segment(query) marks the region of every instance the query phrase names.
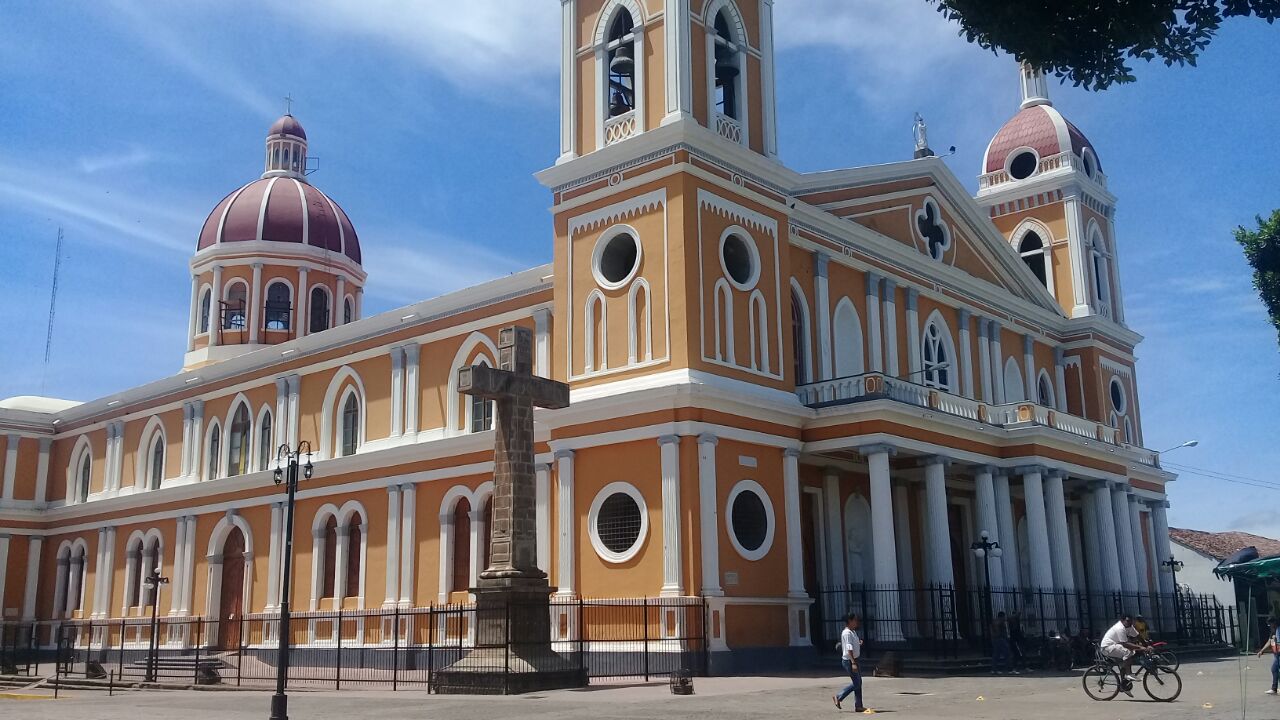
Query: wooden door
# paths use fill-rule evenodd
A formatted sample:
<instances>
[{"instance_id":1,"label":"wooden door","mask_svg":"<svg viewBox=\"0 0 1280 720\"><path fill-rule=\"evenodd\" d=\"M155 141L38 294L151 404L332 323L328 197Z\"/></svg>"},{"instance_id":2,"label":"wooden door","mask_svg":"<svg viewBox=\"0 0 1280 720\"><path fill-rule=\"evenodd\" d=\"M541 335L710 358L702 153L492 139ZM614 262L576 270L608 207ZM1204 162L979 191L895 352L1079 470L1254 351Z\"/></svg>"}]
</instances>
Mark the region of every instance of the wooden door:
<instances>
[{"instance_id":1,"label":"wooden door","mask_svg":"<svg viewBox=\"0 0 1280 720\"><path fill-rule=\"evenodd\" d=\"M240 529L236 528L231 531L224 545L222 560L222 571L219 610L219 647L225 650L232 650L238 648L240 643L240 624L243 608L244 571L245 567L244 550L244 538Z\"/></svg>"}]
</instances>

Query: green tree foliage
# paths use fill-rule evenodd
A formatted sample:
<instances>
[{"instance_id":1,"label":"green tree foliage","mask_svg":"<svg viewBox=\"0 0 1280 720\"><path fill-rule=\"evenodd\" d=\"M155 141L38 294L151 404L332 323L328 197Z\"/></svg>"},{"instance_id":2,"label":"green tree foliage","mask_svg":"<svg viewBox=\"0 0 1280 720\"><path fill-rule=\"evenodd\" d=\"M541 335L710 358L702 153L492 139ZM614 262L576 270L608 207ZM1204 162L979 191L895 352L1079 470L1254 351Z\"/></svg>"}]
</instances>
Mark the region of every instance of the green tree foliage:
<instances>
[{"instance_id":1,"label":"green tree foliage","mask_svg":"<svg viewBox=\"0 0 1280 720\"><path fill-rule=\"evenodd\" d=\"M1006 51L1017 59L1088 89L1102 90L1116 83L1134 82L1129 59L1163 60L1166 65L1195 65L1200 52L1206 48L1226 18L1255 16L1273 23L1280 17L1280 0L930 0L945 17L960 24L962 36L986 49Z\"/></svg>"},{"instance_id":2,"label":"green tree foliage","mask_svg":"<svg viewBox=\"0 0 1280 720\"><path fill-rule=\"evenodd\" d=\"M1280 210L1276 210L1265 220L1260 216L1256 218L1258 229L1254 231L1241 226L1234 231L1235 239L1242 247L1247 260L1254 269L1254 285L1264 303L1267 307L1272 323L1280 334Z\"/></svg>"}]
</instances>

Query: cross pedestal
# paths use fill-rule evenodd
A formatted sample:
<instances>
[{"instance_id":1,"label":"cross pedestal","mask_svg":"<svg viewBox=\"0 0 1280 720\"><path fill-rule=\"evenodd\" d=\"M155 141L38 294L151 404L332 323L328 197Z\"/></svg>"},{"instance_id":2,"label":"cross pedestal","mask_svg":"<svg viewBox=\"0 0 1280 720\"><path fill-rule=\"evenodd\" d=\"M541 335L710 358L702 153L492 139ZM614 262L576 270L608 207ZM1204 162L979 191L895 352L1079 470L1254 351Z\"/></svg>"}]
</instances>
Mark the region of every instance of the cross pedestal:
<instances>
[{"instance_id":1,"label":"cross pedestal","mask_svg":"<svg viewBox=\"0 0 1280 720\"><path fill-rule=\"evenodd\" d=\"M476 646L464 659L437 673L433 683L437 693L510 694L587 685L582 658L562 656L551 649L550 596L552 591L545 573L537 567L537 539L533 407L562 408L569 406L568 385L532 375L533 338L530 329L511 325L499 333L499 368L472 366L458 369L459 392L494 401L497 407L489 566L480 574L478 584L472 591L475 597Z\"/></svg>"}]
</instances>

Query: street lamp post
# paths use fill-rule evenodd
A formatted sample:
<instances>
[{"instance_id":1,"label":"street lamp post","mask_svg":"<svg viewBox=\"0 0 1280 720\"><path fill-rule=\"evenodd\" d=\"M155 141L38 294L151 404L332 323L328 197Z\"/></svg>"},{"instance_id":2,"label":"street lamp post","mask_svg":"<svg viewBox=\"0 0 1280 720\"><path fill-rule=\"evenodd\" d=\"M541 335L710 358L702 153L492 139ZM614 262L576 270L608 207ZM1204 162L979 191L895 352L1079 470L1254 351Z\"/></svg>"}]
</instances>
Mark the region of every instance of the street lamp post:
<instances>
[{"instance_id":1,"label":"street lamp post","mask_svg":"<svg viewBox=\"0 0 1280 720\"><path fill-rule=\"evenodd\" d=\"M1171 573L1173 581L1173 592L1174 612L1175 630L1178 636L1182 637L1183 632L1179 588L1177 581L1177 574L1184 566L1184 562L1177 560L1172 554L1168 559L1161 562L1161 565Z\"/></svg>"},{"instance_id":2,"label":"street lamp post","mask_svg":"<svg viewBox=\"0 0 1280 720\"><path fill-rule=\"evenodd\" d=\"M158 615L158 610L160 591L160 587L169 583L169 578L159 575L159 568L153 568L149 576L144 579L144 584L151 590L151 628L149 644L149 660L146 675L146 682L156 682L158 677L159 624Z\"/></svg>"},{"instance_id":3,"label":"street lamp post","mask_svg":"<svg viewBox=\"0 0 1280 720\"><path fill-rule=\"evenodd\" d=\"M984 586L985 590L982 611L984 626L983 632L984 636L989 631L992 599L989 564L991 558L1002 558L1003 551L998 541L991 540L987 529L980 532L980 539L971 544L971 549L976 557L983 561L984 573Z\"/></svg>"},{"instance_id":4,"label":"street lamp post","mask_svg":"<svg viewBox=\"0 0 1280 720\"><path fill-rule=\"evenodd\" d=\"M310 458L312 453L310 443L304 439L292 450L287 443L280 446L277 453L277 461L273 476L276 484L286 483L287 492L283 574L281 581L281 596L278 635L277 679L275 692L272 697L270 720L288 720L286 688L289 662L290 594L291 589L295 498L299 476L299 461L305 453L306 461L302 468L303 478L310 479L314 471Z\"/></svg>"}]
</instances>

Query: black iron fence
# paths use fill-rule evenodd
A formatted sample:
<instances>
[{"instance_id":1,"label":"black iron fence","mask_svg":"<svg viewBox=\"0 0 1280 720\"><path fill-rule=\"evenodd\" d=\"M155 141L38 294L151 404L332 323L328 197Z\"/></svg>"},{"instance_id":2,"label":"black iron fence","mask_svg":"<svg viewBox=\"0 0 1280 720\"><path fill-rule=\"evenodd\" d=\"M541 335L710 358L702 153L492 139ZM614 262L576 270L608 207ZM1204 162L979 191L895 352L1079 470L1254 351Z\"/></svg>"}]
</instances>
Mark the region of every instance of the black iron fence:
<instances>
[{"instance_id":1,"label":"black iron fence","mask_svg":"<svg viewBox=\"0 0 1280 720\"><path fill-rule=\"evenodd\" d=\"M1050 640L1095 642L1125 612L1145 618L1151 639L1178 644L1238 644L1239 630L1235 609L1222 606L1214 596L1189 594L1094 593L1064 590L999 588L967 590L947 586L891 587L853 585L843 589L818 591L813 609L821 624L823 648L834 646L850 611L862 616L863 636L869 650L885 647L918 649L942 657L955 657L963 653L985 653L990 652L993 620L1003 611L1006 630L1019 647L1037 655Z\"/></svg>"},{"instance_id":2,"label":"black iron fence","mask_svg":"<svg viewBox=\"0 0 1280 720\"><path fill-rule=\"evenodd\" d=\"M504 618L479 617L475 605L295 613L291 616L288 685L297 688L413 688L435 690L456 664L492 673L517 673L529 663L554 666L590 678L635 678L647 680L679 672L705 676L707 667L706 607L701 597L596 600L552 598L550 605L504 607ZM62 675L96 678L122 683L159 682L272 687L276 680L280 623L278 615L270 612L221 621L204 618L159 618L153 650L151 619L144 618L30 623L5 627L5 638L18 637L0 657L29 657Z\"/></svg>"}]
</instances>

